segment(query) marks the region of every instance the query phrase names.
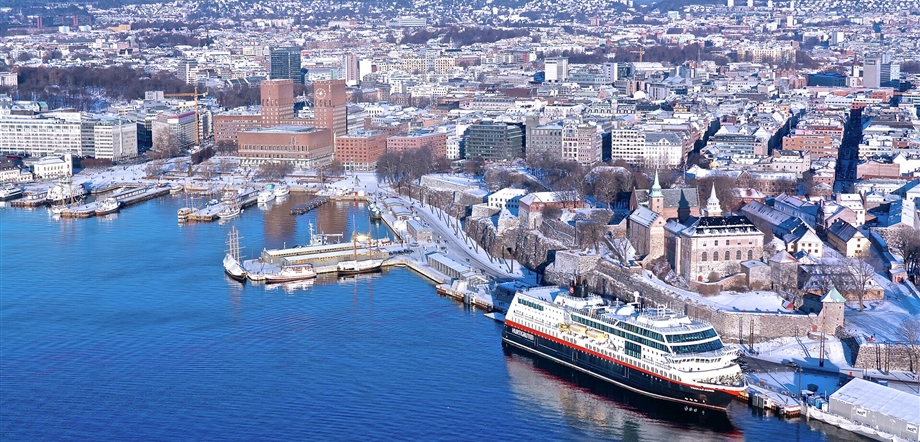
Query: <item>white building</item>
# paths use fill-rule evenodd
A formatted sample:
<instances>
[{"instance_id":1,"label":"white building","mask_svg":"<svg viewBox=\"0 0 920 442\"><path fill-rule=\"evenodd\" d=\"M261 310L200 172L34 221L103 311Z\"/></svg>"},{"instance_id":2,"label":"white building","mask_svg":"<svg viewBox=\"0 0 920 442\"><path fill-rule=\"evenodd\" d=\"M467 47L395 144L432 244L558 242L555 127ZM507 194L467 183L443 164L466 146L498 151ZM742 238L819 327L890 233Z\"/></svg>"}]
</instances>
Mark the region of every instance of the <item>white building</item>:
<instances>
[{"instance_id":1,"label":"white building","mask_svg":"<svg viewBox=\"0 0 920 442\"><path fill-rule=\"evenodd\" d=\"M64 154L63 157L49 156L43 157L32 165L33 173L36 179L49 179L58 178L66 176L72 176L73 166L71 154Z\"/></svg>"},{"instance_id":2,"label":"white building","mask_svg":"<svg viewBox=\"0 0 920 442\"><path fill-rule=\"evenodd\" d=\"M138 154L137 133L137 126L135 122L121 119L106 119L98 122L94 127L95 158L100 159L108 159L114 161L121 161L129 159L136 158Z\"/></svg>"},{"instance_id":3,"label":"white building","mask_svg":"<svg viewBox=\"0 0 920 442\"><path fill-rule=\"evenodd\" d=\"M550 83L560 83L565 82L568 78L568 59L564 57L559 57L555 58L549 58L545 60L545 82Z\"/></svg>"},{"instance_id":4,"label":"white building","mask_svg":"<svg viewBox=\"0 0 920 442\"><path fill-rule=\"evenodd\" d=\"M517 214L519 206L519 200L528 193L525 189L504 188L493 193L487 197L487 204L489 207L501 209L503 208L507 209L514 214Z\"/></svg>"},{"instance_id":5,"label":"white building","mask_svg":"<svg viewBox=\"0 0 920 442\"><path fill-rule=\"evenodd\" d=\"M61 113L50 116L20 116L8 115L0 119L0 152L14 154L26 154L33 157L40 157L55 154L69 153L76 156L91 156L93 148L92 141L88 145L84 143L82 126L80 114L75 112Z\"/></svg>"}]
</instances>

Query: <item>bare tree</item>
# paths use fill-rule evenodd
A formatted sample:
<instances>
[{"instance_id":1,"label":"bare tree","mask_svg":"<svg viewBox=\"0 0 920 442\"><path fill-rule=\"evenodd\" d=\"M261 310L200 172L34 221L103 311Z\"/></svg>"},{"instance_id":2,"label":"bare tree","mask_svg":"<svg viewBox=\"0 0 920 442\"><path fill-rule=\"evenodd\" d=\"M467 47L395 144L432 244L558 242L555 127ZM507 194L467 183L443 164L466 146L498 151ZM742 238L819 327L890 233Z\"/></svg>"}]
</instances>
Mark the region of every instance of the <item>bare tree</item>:
<instances>
[{"instance_id":1,"label":"bare tree","mask_svg":"<svg viewBox=\"0 0 920 442\"><path fill-rule=\"evenodd\" d=\"M280 180L293 171L293 167L289 162L283 161L277 162L264 162L259 165L259 169L256 174L256 178L267 180Z\"/></svg>"},{"instance_id":2,"label":"bare tree","mask_svg":"<svg viewBox=\"0 0 920 442\"><path fill-rule=\"evenodd\" d=\"M144 167L145 173L148 178L152 178L156 177L158 180L162 172L164 161L160 159L156 159L148 162Z\"/></svg>"},{"instance_id":3,"label":"bare tree","mask_svg":"<svg viewBox=\"0 0 920 442\"><path fill-rule=\"evenodd\" d=\"M238 152L238 148L237 144L230 141L224 140L216 142L215 147L216 153L222 155L234 155Z\"/></svg>"},{"instance_id":4,"label":"bare tree","mask_svg":"<svg viewBox=\"0 0 920 442\"><path fill-rule=\"evenodd\" d=\"M612 234L610 242L612 255L623 264L628 264L629 250L631 249L631 245L629 241L625 236L625 232L620 232L616 234Z\"/></svg>"},{"instance_id":5,"label":"bare tree","mask_svg":"<svg viewBox=\"0 0 920 442\"><path fill-rule=\"evenodd\" d=\"M898 330L898 336L904 340L909 350L910 370L914 372L918 372L918 367L915 363L920 355L920 341L920 320L913 318L909 318L900 323Z\"/></svg>"},{"instance_id":6,"label":"bare tree","mask_svg":"<svg viewBox=\"0 0 920 442\"><path fill-rule=\"evenodd\" d=\"M892 253L899 255L903 258L906 273L916 279L920 274L920 228L916 227L901 226L895 229L889 229L886 236L889 249Z\"/></svg>"},{"instance_id":7,"label":"bare tree","mask_svg":"<svg viewBox=\"0 0 920 442\"><path fill-rule=\"evenodd\" d=\"M578 230L576 233L579 240L578 247L583 248L589 245L593 245L595 253L599 253L599 243L603 240L607 230L606 225L595 221L590 221L588 222L576 223L576 227Z\"/></svg>"},{"instance_id":8,"label":"bare tree","mask_svg":"<svg viewBox=\"0 0 920 442\"><path fill-rule=\"evenodd\" d=\"M152 159L166 159L178 155L180 148L178 136L173 132L168 130L164 130L156 133L153 139L153 146L151 152Z\"/></svg>"},{"instance_id":9,"label":"bare tree","mask_svg":"<svg viewBox=\"0 0 920 442\"><path fill-rule=\"evenodd\" d=\"M843 279L838 280L849 292L855 294L859 303L859 312L864 311L864 299L869 285L875 275L875 270L869 262L867 255L861 255L856 257L844 259L841 264L845 271L838 272L839 277Z\"/></svg>"},{"instance_id":10,"label":"bare tree","mask_svg":"<svg viewBox=\"0 0 920 442\"><path fill-rule=\"evenodd\" d=\"M224 173L231 172L236 167L237 162L231 158L223 157L218 160L217 168L220 173Z\"/></svg>"}]
</instances>

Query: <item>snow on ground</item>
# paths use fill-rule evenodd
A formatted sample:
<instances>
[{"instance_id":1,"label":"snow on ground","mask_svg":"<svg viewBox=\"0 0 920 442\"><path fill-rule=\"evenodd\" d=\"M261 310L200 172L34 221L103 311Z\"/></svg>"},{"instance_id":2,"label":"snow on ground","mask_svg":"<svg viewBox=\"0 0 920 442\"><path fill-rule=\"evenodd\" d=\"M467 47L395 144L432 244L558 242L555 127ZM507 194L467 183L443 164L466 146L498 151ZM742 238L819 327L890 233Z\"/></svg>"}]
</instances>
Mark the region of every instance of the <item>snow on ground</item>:
<instances>
[{"instance_id":1,"label":"snow on ground","mask_svg":"<svg viewBox=\"0 0 920 442\"><path fill-rule=\"evenodd\" d=\"M881 275L876 275L876 281L885 289L885 300L864 302L865 308L863 312L859 311L857 302L848 302L845 314L845 321L864 337L871 337L877 341L904 341L899 335L898 327L906 319L912 317L920 319L920 300L914 292L910 290L906 284L895 284Z\"/></svg>"},{"instance_id":2,"label":"snow on ground","mask_svg":"<svg viewBox=\"0 0 920 442\"><path fill-rule=\"evenodd\" d=\"M369 194L375 194L380 191L375 172L359 172L353 175L347 175L340 180L327 186L328 189L340 190L341 191L350 191L355 189L362 190Z\"/></svg>"},{"instance_id":3,"label":"snow on ground","mask_svg":"<svg viewBox=\"0 0 920 442\"><path fill-rule=\"evenodd\" d=\"M755 344L756 358L777 363L794 362L800 366L820 370L837 372L842 368L851 367L847 360L848 350L840 340L831 336L826 337L824 348L824 367L820 366L821 353L819 340L810 339L806 336L800 337L798 342L795 337L778 338L766 342Z\"/></svg>"},{"instance_id":4,"label":"snow on ground","mask_svg":"<svg viewBox=\"0 0 920 442\"><path fill-rule=\"evenodd\" d=\"M482 265L508 277L521 278L525 276L523 267L517 261L513 264L514 272L510 272L511 264L510 259L507 260L500 257L496 258L491 257L485 250L477 245L474 245L474 241L468 237L462 229L457 229L448 225L443 219L445 215L440 218L433 212L430 204L423 207L416 201L403 196L401 198L409 205L415 204L414 207L416 213L422 216L427 223L437 230L446 234L448 239L456 246L462 249L467 248L466 252L471 255ZM452 224L456 223L455 219Z\"/></svg>"},{"instance_id":5,"label":"snow on ground","mask_svg":"<svg viewBox=\"0 0 920 442\"><path fill-rule=\"evenodd\" d=\"M705 304L720 310L733 311L741 311L771 313L792 313L792 310L784 308L784 299L774 292L764 291L757 291L741 293L729 291L712 296L706 296L670 285L662 281L647 271L642 271L642 280L649 284L653 284L676 296L680 299L688 299L701 304Z\"/></svg>"}]
</instances>

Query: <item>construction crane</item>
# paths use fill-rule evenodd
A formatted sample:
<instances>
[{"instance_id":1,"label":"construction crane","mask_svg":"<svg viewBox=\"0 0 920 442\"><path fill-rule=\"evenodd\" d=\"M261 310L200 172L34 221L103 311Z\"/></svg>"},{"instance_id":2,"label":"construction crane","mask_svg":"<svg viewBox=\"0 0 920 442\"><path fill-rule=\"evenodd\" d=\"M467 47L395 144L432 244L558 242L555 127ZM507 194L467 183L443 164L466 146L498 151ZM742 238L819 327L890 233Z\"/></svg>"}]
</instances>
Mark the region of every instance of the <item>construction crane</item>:
<instances>
[{"instance_id":1,"label":"construction crane","mask_svg":"<svg viewBox=\"0 0 920 442\"><path fill-rule=\"evenodd\" d=\"M199 97L205 97L206 94L198 92L197 86L194 88L194 92L190 93L184 93L164 94L163 97L194 97L195 127L195 145L200 147L200 137L199 130L200 132L199 111Z\"/></svg>"},{"instance_id":2,"label":"construction crane","mask_svg":"<svg viewBox=\"0 0 920 442\"><path fill-rule=\"evenodd\" d=\"M639 50L629 51L629 53L635 53L639 55L639 61L640 63L643 62L643 56L645 52L644 48L639 47L641 48L637 49Z\"/></svg>"}]
</instances>

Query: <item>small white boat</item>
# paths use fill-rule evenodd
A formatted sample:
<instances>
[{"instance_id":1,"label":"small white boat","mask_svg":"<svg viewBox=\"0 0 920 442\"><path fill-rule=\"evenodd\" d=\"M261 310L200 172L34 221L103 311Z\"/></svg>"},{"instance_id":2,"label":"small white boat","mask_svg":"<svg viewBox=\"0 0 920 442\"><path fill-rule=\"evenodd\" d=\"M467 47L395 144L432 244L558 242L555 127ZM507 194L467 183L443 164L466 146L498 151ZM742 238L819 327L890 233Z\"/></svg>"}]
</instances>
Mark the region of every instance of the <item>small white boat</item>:
<instances>
[{"instance_id":1,"label":"small white boat","mask_svg":"<svg viewBox=\"0 0 920 442\"><path fill-rule=\"evenodd\" d=\"M315 278L316 274L312 266L312 265L306 264L300 265L284 266L278 272L264 274L265 283L275 283L296 281Z\"/></svg>"},{"instance_id":2,"label":"small white boat","mask_svg":"<svg viewBox=\"0 0 920 442\"><path fill-rule=\"evenodd\" d=\"M95 211L96 216L101 216L117 212L119 209L122 203L113 197L109 197L100 203L97 204Z\"/></svg>"},{"instance_id":3,"label":"small white boat","mask_svg":"<svg viewBox=\"0 0 920 442\"><path fill-rule=\"evenodd\" d=\"M262 191L259 192L257 199L257 203L267 203L272 201L275 199L274 188L275 187L271 184L265 186Z\"/></svg>"},{"instance_id":4,"label":"small white boat","mask_svg":"<svg viewBox=\"0 0 920 442\"><path fill-rule=\"evenodd\" d=\"M10 183L6 183L0 191L0 201L7 201L19 198L24 195L22 194L24 193L23 189Z\"/></svg>"},{"instance_id":5,"label":"small white boat","mask_svg":"<svg viewBox=\"0 0 920 442\"><path fill-rule=\"evenodd\" d=\"M184 189L184 186L181 184L175 184L170 187L170 191L169 189L170 194L177 194L181 193Z\"/></svg>"},{"instance_id":6,"label":"small white boat","mask_svg":"<svg viewBox=\"0 0 920 442\"><path fill-rule=\"evenodd\" d=\"M237 205L229 205L224 209L218 212L217 216L221 219L228 219L241 215L242 209Z\"/></svg>"},{"instance_id":7,"label":"small white boat","mask_svg":"<svg viewBox=\"0 0 920 442\"><path fill-rule=\"evenodd\" d=\"M290 190L288 186L285 182L281 182L274 188L273 193L275 197L282 197L287 196L290 192Z\"/></svg>"},{"instance_id":8,"label":"small white boat","mask_svg":"<svg viewBox=\"0 0 920 442\"><path fill-rule=\"evenodd\" d=\"M337 264L337 273L340 275L351 275L376 271L382 266L382 261L371 259L370 260L356 261L357 260L344 261Z\"/></svg>"}]
</instances>

